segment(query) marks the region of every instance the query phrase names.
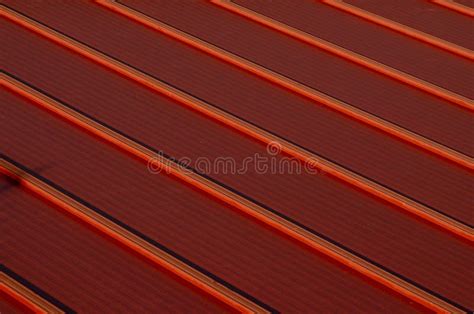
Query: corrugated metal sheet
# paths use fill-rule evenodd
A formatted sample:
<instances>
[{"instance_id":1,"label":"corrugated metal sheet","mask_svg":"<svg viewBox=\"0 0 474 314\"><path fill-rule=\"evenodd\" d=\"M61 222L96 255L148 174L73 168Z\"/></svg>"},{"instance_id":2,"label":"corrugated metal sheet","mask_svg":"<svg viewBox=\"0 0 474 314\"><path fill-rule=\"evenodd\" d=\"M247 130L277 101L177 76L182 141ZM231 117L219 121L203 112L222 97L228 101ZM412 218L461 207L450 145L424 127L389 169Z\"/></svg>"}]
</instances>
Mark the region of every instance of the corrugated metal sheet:
<instances>
[{"instance_id":1,"label":"corrugated metal sheet","mask_svg":"<svg viewBox=\"0 0 474 314\"><path fill-rule=\"evenodd\" d=\"M158 312L400 312L465 312L473 308L473 185L472 20L468 3L447 4L418 1L305 1L270 1L197 2L169 1L26 2L6 1L1 7L3 39L0 146L2 152L0 186L4 241L1 311ZM267 169L257 167L254 158L266 160ZM289 164L298 168L277 168Z\"/></svg>"}]
</instances>

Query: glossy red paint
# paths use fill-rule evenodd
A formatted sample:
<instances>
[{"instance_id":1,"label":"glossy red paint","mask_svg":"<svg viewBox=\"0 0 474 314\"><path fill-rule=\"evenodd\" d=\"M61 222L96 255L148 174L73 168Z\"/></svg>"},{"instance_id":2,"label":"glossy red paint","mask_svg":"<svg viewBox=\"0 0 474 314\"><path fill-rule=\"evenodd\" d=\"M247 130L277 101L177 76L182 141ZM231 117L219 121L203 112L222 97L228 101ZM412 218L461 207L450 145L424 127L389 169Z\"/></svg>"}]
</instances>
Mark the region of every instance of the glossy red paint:
<instances>
[{"instance_id":1,"label":"glossy red paint","mask_svg":"<svg viewBox=\"0 0 474 314\"><path fill-rule=\"evenodd\" d=\"M2 115L6 121L0 135L1 151L32 169L40 169L45 162L53 165L39 172L48 179L167 247L272 308L284 311L350 311L356 308L368 312L387 310L408 312L426 310L385 288L364 279L350 269L304 247L220 202L164 174L151 175L144 164L19 97L2 91L2 102L9 105ZM471 173L296 96L92 4L67 4L59 20L55 6L33 4L19 9L72 36L204 99L251 120L259 125L306 146L389 186L403 191L467 222L471 222L468 193L473 180ZM472 307L472 289L464 278L474 257L472 245L324 174L260 174L251 171L240 175L210 172L210 177L369 258L379 264L466 308ZM201 156L213 161L222 156L234 157L240 165L245 157L256 153L268 157L265 146L139 85L10 23L2 21L2 30L8 34L6 70L47 93L145 144L178 158L189 157L194 161ZM25 276L75 308L87 309L107 300L119 309L162 309L176 312L202 305L203 311L216 312L224 310L212 299L146 262L45 203L15 187L5 193L18 195L14 199L0 195L9 205L8 217L23 214L20 219L9 223L8 233L22 249L6 255L19 266ZM144 10L232 51L263 62L274 71L280 66L266 48L252 46L235 29L252 31L261 42L272 42L277 51L307 51L302 45L205 4L190 5L180 12L173 4L162 6L164 18L150 3L143 2ZM116 263L126 271L152 274L137 283L139 295L132 300L117 297L112 291L117 278L111 275L108 257L134 262ZM468 151L470 144L459 137L463 127L451 122L450 128L441 132L426 125L420 128ZM42 259L33 239L49 250L64 249L54 260L54 268L31 266L33 258ZM89 266L70 270L71 259L81 260L88 250L105 252L103 257L86 253ZM215 20L221 20L234 37L230 40L211 29ZM102 300L91 300L91 289L101 281L106 295ZM304 69L281 66L292 77L302 77ZM72 280L58 281L71 276L87 278L76 288ZM466 121L465 132L471 117L458 114L456 122ZM436 122L450 124L447 115L439 115ZM429 78L431 72L410 67ZM165 298L155 289L168 289ZM352 69L353 65L341 63L341 69ZM374 85L382 78L372 73ZM334 83L334 79L324 75L323 80ZM419 120L413 120L412 127L419 128ZM145 297L157 292L161 298ZM119 25L123 33L112 32ZM394 170L380 165L394 164ZM66 239L74 245L66 249ZM377 52L374 56L383 58L385 54ZM93 36L88 27L97 29ZM309 48L308 56L317 53Z\"/></svg>"}]
</instances>

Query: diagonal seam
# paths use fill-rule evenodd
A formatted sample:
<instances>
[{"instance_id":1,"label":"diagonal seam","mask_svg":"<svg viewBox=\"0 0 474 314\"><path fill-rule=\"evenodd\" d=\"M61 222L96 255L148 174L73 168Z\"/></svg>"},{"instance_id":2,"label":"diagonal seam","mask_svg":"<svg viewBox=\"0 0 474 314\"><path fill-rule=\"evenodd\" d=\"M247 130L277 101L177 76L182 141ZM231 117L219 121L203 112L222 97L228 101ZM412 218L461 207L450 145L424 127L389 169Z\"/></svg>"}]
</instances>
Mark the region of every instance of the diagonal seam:
<instances>
[{"instance_id":1,"label":"diagonal seam","mask_svg":"<svg viewBox=\"0 0 474 314\"><path fill-rule=\"evenodd\" d=\"M274 311L256 299L252 300L243 295L230 285L219 278L207 274L198 268L191 266L176 254L172 254L169 249L164 249L150 242L138 235L125 225L115 219L111 219L80 200L72 194L63 192L38 176L33 175L29 170L15 162L6 156L0 154L0 171L20 182L26 188L45 199L57 205L68 212L147 259L171 272L222 302L243 313L269 313Z\"/></svg>"},{"instance_id":2,"label":"diagonal seam","mask_svg":"<svg viewBox=\"0 0 474 314\"><path fill-rule=\"evenodd\" d=\"M431 2L453 11L470 17L474 17L474 9L471 8L467 6L452 0L431 0Z\"/></svg>"},{"instance_id":3,"label":"diagonal seam","mask_svg":"<svg viewBox=\"0 0 474 314\"><path fill-rule=\"evenodd\" d=\"M167 24L152 18L136 10L115 2L101 0L98 2L108 8L164 34L213 56L271 82L338 111L338 112L362 122L420 148L468 168L473 168L473 160L468 156L447 146L427 138L412 131L406 129L394 123L381 118L307 86L293 79L290 79L276 72L236 55L175 28Z\"/></svg>"},{"instance_id":4,"label":"diagonal seam","mask_svg":"<svg viewBox=\"0 0 474 314\"><path fill-rule=\"evenodd\" d=\"M99 122L81 114L71 107L57 101L6 75L2 75L0 82L8 88L75 124L116 146L148 162L154 158L159 157L159 165L167 170L171 174L186 182L240 210L279 231L355 270L362 274L423 305L438 310L458 312L461 307L442 297L392 272L381 267L367 259L346 249L335 242L311 232L287 219L257 204L194 172L187 171L174 161L167 158L163 155L156 156L154 152L131 139L107 127Z\"/></svg>"},{"instance_id":5,"label":"diagonal seam","mask_svg":"<svg viewBox=\"0 0 474 314\"><path fill-rule=\"evenodd\" d=\"M404 35L426 43L438 48L465 58L470 60L474 60L474 51L447 41L394 21L375 14L340 0L323 0L322 2L335 8L355 16Z\"/></svg>"},{"instance_id":6,"label":"diagonal seam","mask_svg":"<svg viewBox=\"0 0 474 314\"><path fill-rule=\"evenodd\" d=\"M36 313L52 313L56 314L63 313L73 313L73 311L51 297L45 298L44 294L41 295L31 289L31 287L26 286L24 282L20 282L17 276L12 276L14 274L8 270L5 266L0 264L0 289L17 301Z\"/></svg>"},{"instance_id":7,"label":"diagonal seam","mask_svg":"<svg viewBox=\"0 0 474 314\"><path fill-rule=\"evenodd\" d=\"M151 89L208 116L213 119L267 144L276 142L280 144L284 152L316 167L333 176L388 202L437 225L448 231L472 241L474 234L470 226L453 218L448 215L423 204L331 161L319 155L313 153L265 130L260 128L180 90L128 65L52 29L30 19L3 5L0 13L26 28L39 34L69 49Z\"/></svg>"},{"instance_id":8,"label":"diagonal seam","mask_svg":"<svg viewBox=\"0 0 474 314\"><path fill-rule=\"evenodd\" d=\"M469 98L461 95L397 69L396 69L360 54L337 45L273 19L245 7L229 1L217 0L211 0L211 3L258 23L317 48L323 50L343 59L347 60L360 66L378 73L409 86L467 109L474 111L474 106ZM97 0L105 6L120 10L117 5L109 0Z\"/></svg>"}]
</instances>

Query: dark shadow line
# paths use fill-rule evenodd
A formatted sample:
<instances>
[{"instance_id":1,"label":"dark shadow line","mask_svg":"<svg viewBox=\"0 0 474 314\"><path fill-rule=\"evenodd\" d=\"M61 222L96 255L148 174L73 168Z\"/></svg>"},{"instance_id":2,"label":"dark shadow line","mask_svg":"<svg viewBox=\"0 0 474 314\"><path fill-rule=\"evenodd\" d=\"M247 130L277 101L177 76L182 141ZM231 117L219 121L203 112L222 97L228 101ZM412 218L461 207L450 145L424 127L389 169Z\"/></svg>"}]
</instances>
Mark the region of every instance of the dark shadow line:
<instances>
[{"instance_id":1,"label":"dark shadow line","mask_svg":"<svg viewBox=\"0 0 474 314\"><path fill-rule=\"evenodd\" d=\"M58 99L24 81L15 77L17 79L32 88L42 93L60 103L70 109L82 114L93 121L106 127L126 138L139 144L160 156L167 158L177 163L181 166L194 173L201 176L218 185L255 204L274 214L315 235L332 244L337 246L371 264L393 275L398 277L411 284L451 304L463 309L466 309L458 304L404 276L371 259L364 255L355 251L348 247L324 235L288 216L254 199L235 189L208 176L185 164L180 163L179 161L161 151L158 151L152 147L135 139L112 127L80 111ZM118 220L112 216L81 199L45 178L39 175L33 173L28 169L17 163L11 159L5 156L12 163L23 169L32 175L44 181L80 203L92 209L101 215L109 219L150 243L164 248L164 251L172 252L161 245L152 239ZM188 264L196 265L182 257ZM179 255L176 254L177 259L181 259ZM203 272L210 274L208 271L203 270ZM0 157L4 154L0 153Z\"/></svg>"},{"instance_id":2,"label":"dark shadow line","mask_svg":"<svg viewBox=\"0 0 474 314\"><path fill-rule=\"evenodd\" d=\"M66 313L75 313L77 312L57 299L29 281L24 278L6 266L5 264L1 263L0 266L0 271L4 273L39 296L50 303L62 310Z\"/></svg>"},{"instance_id":3,"label":"dark shadow line","mask_svg":"<svg viewBox=\"0 0 474 314\"><path fill-rule=\"evenodd\" d=\"M104 211L85 201L46 178L45 178L40 175L35 173L26 167L0 152L0 157L26 172L37 179L42 181L64 194L70 198L116 224L150 244L156 247L184 263L209 277L219 283L231 290L239 294L273 313L278 313L278 311L242 290L225 281L207 270L175 252L156 241L139 231L128 225Z\"/></svg>"},{"instance_id":4,"label":"dark shadow line","mask_svg":"<svg viewBox=\"0 0 474 314\"><path fill-rule=\"evenodd\" d=\"M349 103L335 96L330 95L315 87L306 84L294 78L289 77L273 69L271 69L257 62L244 57L232 51L230 51L214 43L209 42L195 35L189 33L154 17L147 14L135 8L122 3L121 1L116 0L114 1L132 10L134 10L147 17L158 21L170 27L178 30L188 35L196 38L210 45L218 48L235 55L251 63L253 63L265 69L275 73L287 79L312 89L337 100L341 102L346 103L360 110L365 113L369 114L384 121L386 121L398 127L409 131L416 135L427 139L439 145L444 146L458 153L471 157L473 157L463 152L461 152L447 145L434 140L407 128L395 122L386 119L376 114L367 111L355 105ZM360 123L371 128L377 129L380 132L385 134L387 133L358 120L354 120ZM271 84L276 85L283 89L288 90L287 88L283 87L276 83L274 83L263 78L259 78ZM201 51L201 50L185 43L181 43L194 49ZM141 70L138 70L158 80L161 80ZM232 66L248 73L248 71L240 68L238 66L232 65ZM345 114L341 113L329 107L330 110L338 112L347 118ZM172 39L170 35L162 35ZM228 65L228 62L220 60ZM297 94L300 96L306 98L308 97ZM114 58L115 60L126 63ZM104 52L94 48L102 53ZM291 93L296 93L290 90L289 90ZM406 143L404 140L398 139L402 141ZM172 84L164 82L169 85ZM433 97L437 96L431 94ZM408 84L400 83L404 85ZM348 118L353 120L353 118ZM202 52L205 54L209 54ZM213 57L217 59L219 58Z\"/></svg>"}]
</instances>

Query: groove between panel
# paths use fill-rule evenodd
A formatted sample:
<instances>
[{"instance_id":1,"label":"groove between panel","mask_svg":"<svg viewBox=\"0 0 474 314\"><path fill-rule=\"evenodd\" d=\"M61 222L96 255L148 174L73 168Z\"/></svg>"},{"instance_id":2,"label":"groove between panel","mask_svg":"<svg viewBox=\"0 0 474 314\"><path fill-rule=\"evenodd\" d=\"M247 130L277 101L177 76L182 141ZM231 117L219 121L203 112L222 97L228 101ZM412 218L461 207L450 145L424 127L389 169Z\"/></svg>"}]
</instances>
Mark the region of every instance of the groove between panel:
<instances>
[{"instance_id":1,"label":"groove between panel","mask_svg":"<svg viewBox=\"0 0 474 314\"><path fill-rule=\"evenodd\" d=\"M445 8L456 12L462 14L466 15L470 17L474 17L474 10L464 5L451 0L431 0L431 2L441 6Z\"/></svg>"},{"instance_id":2,"label":"groove between panel","mask_svg":"<svg viewBox=\"0 0 474 314\"><path fill-rule=\"evenodd\" d=\"M117 60L28 18L6 7L2 7L1 13L12 21L57 43L116 72L199 112L253 138L266 144L278 144L284 152L337 178L401 208L470 241L474 240L474 233L471 227L460 221L382 185L312 152L305 149L246 121L184 92L132 67ZM472 163L468 166L473 167Z\"/></svg>"},{"instance_id":3,"label":"groove between panel","mask_svg":"<svg viewBox=\"0 0 474 314\"><path fill-rule=\"evenodd\" d=\"M323 104L344 114L392 135L407 142L446 159L468 168L473 169L474 165L473 159L457 151L419 135L350 105L297 82L250 61L181 31L166 24L119 3L107 0L98 0L96 2L110 9L175 39L231 64L297 93L319 103Z\"/></svg>"},{"instance_id":4,"label":"groove between panel","mask_svg":"<svg viewBox=\"0 0 474 314\"><path fill-rule=\"evenodd\" d=\"M471 50L428 34L407 26L367 11L347 3L341 0L323 0L322 2L328 5L355 16L400 33L404 35L418 40L460 56L474 61L474 52Z\"/></svg>"},{"instance_id":5,"label":"groove between panel","mask_svg":"<svg viewBox=\"0 0 474 314\"><path fill-rule=\"evenodd\" d=\"M469 99L446 89L423 80L401 71L380 63L374 60L309 34L244 7L230 1L222 0L211 0L211 3L230 11L282 33L342 58L391 78L402 83L410 86L470 110L474 110L474 106ZM125 9L123 5L117 4L113 1L109 0L98 0L98 2L117 11L124 11ZM125 12L120 13L125 14Z\"/></svg>"},{"instance_id":6,"label":"groove between panel","mask_svg":"<svg viewBox=\"0 0 474 314\"><path fill-rule=\"evenodd\" d=\"M25 306L29 309L36 313L66 313L54 305L14 279L2 271L0 274L0 284L1 290L17 301Z\"/></svg>"},{"instance_id":7,"label":"groove between panel","mask_svg":"<svg viewBox=\"0 0 474 314\"><path fill-rule=\"evenodd\" d=\"M107 218L55 188L44 181L39 179L22 169L2 157L0 160L0 171L18 181L26 188L45 199L57 205L68 212L72 214L101 232L114 239L146 258L171 272L224 303L243 313L269 313L268 310L237 293L220 283L181 261L175 257L151 244Z\"/></svg>"},{"instance_id":8,"label":"groove between panel","mask_svg":"<svg viewBox=\"0 0 474 314\"><path fill-rule=\"evenodd\" d=\"M76 125L90 132L112 144L148 162L152 160L168 173L196 187L214 197L221 200L279 231L308 246L324 254L416 302L434 310L444 312L462 312L461 309L401 278L356 255L325 238L317 235L261 206L190 170L182 167L174 161L162 155L158 155L153 151L94 120L83 115L71 108L35 90L12 77L2 74L1 81L2 85ZM26 185L38 193L46 197L54 196L53 202L59 203L69 211L88 221L103 231L125 243L146 256L150 256L150 248L143 248L141 243L136 243L137 239L129 240L134 235L124 234L124 230L110 222L93 212L56 191L33 177L15 167L3 160L4 167L18 178L26 181ZM171 267L169 262L165 266ZM157 262L162 263L161 259ZM156 259L155 255L151 256Z\"/></svg>"}]
</instances>

